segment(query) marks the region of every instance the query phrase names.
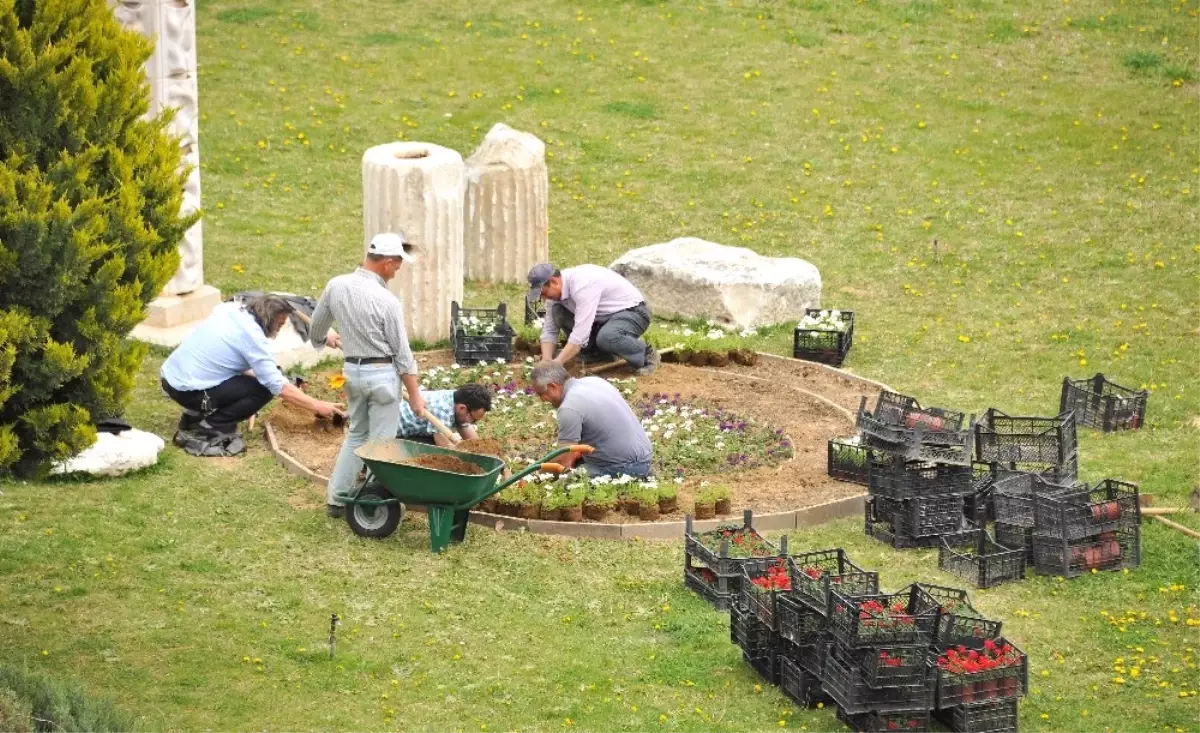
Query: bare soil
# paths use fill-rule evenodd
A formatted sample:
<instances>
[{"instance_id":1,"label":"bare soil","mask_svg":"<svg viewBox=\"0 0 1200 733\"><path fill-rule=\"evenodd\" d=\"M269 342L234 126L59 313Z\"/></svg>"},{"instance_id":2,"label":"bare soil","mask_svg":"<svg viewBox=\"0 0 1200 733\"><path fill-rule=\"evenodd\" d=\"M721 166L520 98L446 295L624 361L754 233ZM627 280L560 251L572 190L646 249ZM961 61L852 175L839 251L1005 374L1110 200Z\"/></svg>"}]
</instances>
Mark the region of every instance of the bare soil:
<instances>
[{"instance_id":1,"label":"bare soil","mask_svg":"<svg viewBox=\"0 0 1200 733\"><path fill-rule=\"evenodd\" d=\"M403 463L452 473L468 475L479 475L484 473L482 468L474 464L446 454L427 454L400 461Z\"/></svg>"},{"instance_id":2,"label":"bare soil","mask_svg":"<svg viewBox=\"0 0 1200 733\"><path fill-rule=\"evenodd\" d=\"M831 479L827 474L827 439L853 434L853 416L863 395L873 403L877 388L803 362L761 359L753 366L730 364L723 368L700 368L666 363L652 376L637 379L639 389L646 397L655 393L679 394L686 399L698 399L783 429L792 441L795 457L784 463L741 471L689 477L679 488L676 511L660 515L660 521L677 521L693 510L695 492L702 480L731 487L735 517L744 507L763 513L797 509L862 493L859 486ZM313 419L310 414L280 405L272 407L270 420L281 449L320 475L328 476L339 450L343 431ZM499 440L483 438L474 447L466 440L457 449L501 456ZM418 354L418 362L422 368L447 365L452 361L448 351ZM636 522L641 520L623 513L609 513L606 523ZM628 378L630 372L623 368L606 371L605 377ZM837 409L812 395L819 395L842 409Z\"/></svg>"}]
</instances>

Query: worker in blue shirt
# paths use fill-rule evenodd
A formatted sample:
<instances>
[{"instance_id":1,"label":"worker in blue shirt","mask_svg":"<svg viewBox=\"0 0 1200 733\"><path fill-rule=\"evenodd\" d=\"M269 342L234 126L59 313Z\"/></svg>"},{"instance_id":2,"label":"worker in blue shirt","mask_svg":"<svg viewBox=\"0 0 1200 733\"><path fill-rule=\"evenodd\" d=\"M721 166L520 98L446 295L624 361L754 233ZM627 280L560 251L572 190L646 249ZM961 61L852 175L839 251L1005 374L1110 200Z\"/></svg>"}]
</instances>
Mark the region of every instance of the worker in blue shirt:
<instances>
[{"instance_id":1,"label":"worker in blue shirt","mask_svg":"<svg viewBox=\"0 0 1200 733\"><path fill-rule=\"evenodd\" d=\"M184 409L174 441L190 453L207 456L237 455L246 447L237 432L237 425L261 409L277 395L288 403L327 419L344 415L337 404L318 400L306 394L286 378L270 353L268 339L274 338L294 311L294 307L284 299L272 295L248 300L243 306L223 304L172 352L161 368L161 387L167 395ZM340 343L338 335L330 330L325 340L327 345L337 349Z\"/></svg>"}]
</instances>

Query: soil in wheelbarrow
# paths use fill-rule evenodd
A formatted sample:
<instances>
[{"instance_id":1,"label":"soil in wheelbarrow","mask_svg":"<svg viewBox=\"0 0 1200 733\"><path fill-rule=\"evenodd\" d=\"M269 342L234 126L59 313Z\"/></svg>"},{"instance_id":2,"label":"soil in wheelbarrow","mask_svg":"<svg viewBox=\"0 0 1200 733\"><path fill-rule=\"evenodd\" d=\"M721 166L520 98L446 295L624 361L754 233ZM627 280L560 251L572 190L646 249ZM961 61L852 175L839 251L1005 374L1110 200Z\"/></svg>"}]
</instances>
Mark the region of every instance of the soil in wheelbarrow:
<instances>
[{"instance_id":1,"label":"soil in wheelbarrow","mask_svg":"<svg viewBox=\"0 0 1200 733\"><path fill-rule=\"evenodd\" d=\"M485 473L482 468L470 462L445 454L426 454L400 461L402 463L459 474L470 475L479 475Z\"/></svg>"},{"instance_id":2,"label":"soil in wheelbarrow","mask_svg":"<svg viewBox=\"0 0 1200 733\"><path fill-rule=\"evenodd\" d=\"M477 438L473 439L467 439L454 446L454 449L458 451L503 458L504 454L503 446L499 440L492 438Z\"/></svg>"}]
</instances>

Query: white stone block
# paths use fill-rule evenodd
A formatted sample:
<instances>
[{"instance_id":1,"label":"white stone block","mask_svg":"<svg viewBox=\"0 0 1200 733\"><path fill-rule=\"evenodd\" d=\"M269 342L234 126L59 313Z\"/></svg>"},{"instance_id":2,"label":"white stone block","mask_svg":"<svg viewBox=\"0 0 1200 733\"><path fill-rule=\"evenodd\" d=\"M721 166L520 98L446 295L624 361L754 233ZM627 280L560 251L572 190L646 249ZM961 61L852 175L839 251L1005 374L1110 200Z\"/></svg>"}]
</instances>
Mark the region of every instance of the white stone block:
<instances>
[{"instance_id":1,"label":"white stone block","mask_svg":"<svg viewBox=\"0 0 1200 733\"><path fill-rule=\"evenodd\" d=\"M154 44L154 52L146 64L146 76L151 79L168 77L184 72L196 71L195 9L193 0L120 0L112 4L114 13L123 27L140 33Z\"/></svg>"},{"instance_id":2,"label":"white stone block","mask_svg":"<svg viewBox=\"0 0 1200 733\"><path fill-rule=\"evenodd\" d=\"M389 286L402 304L409 338L432 342L448 339L450 329L450 302L463 300L463 217L466 171L461 154L447 148L422 142L396 142L370 148L363 154L364 250L374 234L399 230L421 247L417 262L404 264Z\"/></svg>"},{"instance_id":3,"label":"white stone block","mask_svg":"<svg viewBox=\"0 0 1200 733\"><path fill-rule=\"evenodd\" d=\"M135 428L118 434L99 433L94 444L76 456L52 467L51 474L83 473L99 476L117 476L156 464L160 452L165 444L161 437Z\"/></svg>"},{"instance_id":4,"label":"white stone block","mask_svg":"<svg viewBox=\"0 0 1200 733\"><path fill-rule=\"evenodd\" d=\"M548 227L548 173L545 161L545 145L535 135L517 131L502 123L491 128L480 146L467 160L468 172L464 230L465 274L468 279L492 282L524 282L529 269L537 263L549 260Z\"/></svg>"},{"instance_id":5,"label":"white stone block","mask_svg":"<svg viewBox=\"0 0 1200 733\"><path fill-rule=\"evenodd\" d=\"M745 248L726 246L690 237L628 251L611 264L611 268L626 277L642 291L656 316L670 318L709 318L728 328L753 328L799 319L809 307L820 307L821 279L816 267L803 259L765 257Z\"/></svg>"}]
</instances>

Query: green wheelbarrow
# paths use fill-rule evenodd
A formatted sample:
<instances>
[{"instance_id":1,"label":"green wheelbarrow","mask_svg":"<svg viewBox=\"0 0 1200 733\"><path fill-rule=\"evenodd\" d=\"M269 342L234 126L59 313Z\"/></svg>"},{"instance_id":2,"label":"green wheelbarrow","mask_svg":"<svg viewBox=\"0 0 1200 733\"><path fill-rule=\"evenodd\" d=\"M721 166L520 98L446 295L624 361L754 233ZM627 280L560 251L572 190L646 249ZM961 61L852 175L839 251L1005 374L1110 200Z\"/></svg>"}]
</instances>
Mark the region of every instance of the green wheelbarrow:
<instances>
[{"instance_id":1,"label":"green wheelbarrow","mask_svg":"<svg viewBox=\"0 0 1200 733\"><path fill-rule=\"evenodd\" d=\"M565 470L552 459L569 452L590 453L594 448L584 445L562 446L548 453L538 462L500 482L499 478L505 467L504 461L495 457L464 452L396 438L372 440L354 452L368 466L367 478L353 494L339 494L337 498L346 505L346 519L352 531L359 536L385 538L393 533L404 516L406 503L425 505L427 511L433 553L441 552L451 543L462 543L465 539L470 508L527 476L538 471L557 473ZM403 462L426 454L445 454L478 465L484 473L476 475L460 474Z\"/></svg>"}]
</instances>

